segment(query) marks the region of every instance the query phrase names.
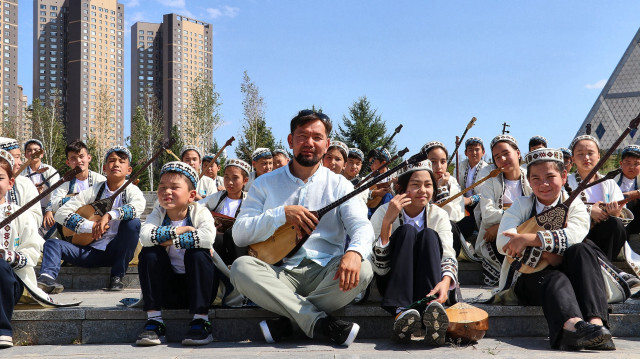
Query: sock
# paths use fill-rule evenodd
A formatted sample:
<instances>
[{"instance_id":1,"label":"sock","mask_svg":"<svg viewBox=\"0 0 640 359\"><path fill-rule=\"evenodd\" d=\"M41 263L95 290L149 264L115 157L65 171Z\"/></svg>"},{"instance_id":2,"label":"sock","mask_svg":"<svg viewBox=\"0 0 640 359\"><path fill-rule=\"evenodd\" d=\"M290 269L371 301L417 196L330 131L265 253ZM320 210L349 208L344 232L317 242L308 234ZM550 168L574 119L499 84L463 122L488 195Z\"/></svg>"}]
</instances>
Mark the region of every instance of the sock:
<instances>
[{"instance_id":1,"label":"sock","mask_svg":"<svg viewBox=\"0 0 640 359\"><path fill-rule=\"evenodd\" d=\"M161 311L149 311L148 310L147 315L148 320L153 320L164 324L161 314Z\"/></svg>"},{"instance_id":2,"label":"sock","mask_svg":"<svg viewBox=\"0 0 640 359\"><path fill-rule=\"evenodd\" d=\"M193 319L194 320L198 319L202 319L206 321L209 321L208 314L194 314Z\"/></svg>"}]
</instances>

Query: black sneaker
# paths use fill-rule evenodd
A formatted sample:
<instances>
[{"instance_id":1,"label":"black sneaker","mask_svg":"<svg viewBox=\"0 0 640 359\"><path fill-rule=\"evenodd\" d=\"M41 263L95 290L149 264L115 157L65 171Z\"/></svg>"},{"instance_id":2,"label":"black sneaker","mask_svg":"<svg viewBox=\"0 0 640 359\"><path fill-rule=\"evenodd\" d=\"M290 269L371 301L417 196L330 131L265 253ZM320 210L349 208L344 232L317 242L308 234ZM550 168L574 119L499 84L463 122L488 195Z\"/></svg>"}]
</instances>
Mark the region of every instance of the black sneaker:
<instances>
[{"instance_id":1,"label":"black sneaker","mask_svg":"<svg viewBox=\"0 0 640 359\"><path fill-rule=\"evenodd\" d=\"M166 328L165 324L154 320L148 320L145 325L144 331L143 331L138 335L138 339L136 341L136 345L143 346L147 346L158 345L166 342L165 337L166 332Z\"/></svg>"},{"instance_id":2,"label":"black sneaker","mask_svg":"<svg viewBox=\"0 0 640 359\"><path fill-rule=\"evenodd\" d=\"M114 276L110 279L109 287L108 285L107 290L110 291L121 291L124 289L124 285L122 281L122 277Z\"/></svg>"},{"instance_id":3,"label":"black sneaker","mask_svg":"<svg viewBox=\"0 0 640 359\"><path fill-rule=\"evenodd\" d=\"M280 318L264 320L260 322L260 328L264 337L266 342L272 344L281 340L285 337L291 336L293 331L291 323L289 319L285 317L278 317Z\"/></svg>"},{"instance_id":4,"label":"black sneaker","mask_svg":"<svg viewBox=\"0 0 640 359\"><path fill-rule=\"evenodd\" d=\"M572 332L564 329L562 331L562 336L559 347L560 350L577 351L589 347L595 347L605 343L612 339L609 330L599 325L588 323L584 321L581 321L575 324L576 331Z\"/></svg>"},{"instance_id":5,"label":"black sneaker","mask_svg":"<svg viewBox=\"0 0 640 359\"><path fill-rule=\"evenodd\" d=\"M392 339L399 341L411 341L412 334L416 333L420 330L422 325L420 315L418 311L414 309L408 309L401 312L396 315L395 320L393 327L393 334Z\"/></svg>"},{"instance_id":6,"label":"black sneaker","mask_svg":"<svg viewBox=\"0 0 640 359\"><path fill-rule=\"evenodd\" d=\"M445 344L446 332L449 325L449 320L444 308L440 303L433 301L427 307L423 315L423 323L425 327L425 335L424 340L427 345L436 346L441 346Z\"/></svg>"},{"instance_id":7,"label":"black sneaker","mask_svg":"<svg viewBox=\"0 0 640 359\"><path fill-rule=\"evenodd\" d=\"M64 290L64 286L56 281L50 277L46 275L41 275L37 279L37 286L41 289L48 294L56 294L60 293Z\"/></svg>"},{"instance_id":8,"label":"black sneaker","mask_svg":"<svg viewBox=\"0 0 640 359\"><path fill-rule=\"evenodd\" d=\"M212 333L212 325L210 321L198 318L200 319L195 319L190 322L190 328L182 342L183 345L194 346L210 344L213 340Z\"/></svg>"},{"instance_id":9,"label":"black sneaker","mask_svg":"<svg viewBox=\"0 0 640 359\"><path fill-rule=\"evenodd\" d=\"M358 324L337 319L328 315L326 318L319 319L316 325L320 324L323 334L338 345L348 346L353 343L359 331L360 327Z\"/></svg>"}]
</instances>

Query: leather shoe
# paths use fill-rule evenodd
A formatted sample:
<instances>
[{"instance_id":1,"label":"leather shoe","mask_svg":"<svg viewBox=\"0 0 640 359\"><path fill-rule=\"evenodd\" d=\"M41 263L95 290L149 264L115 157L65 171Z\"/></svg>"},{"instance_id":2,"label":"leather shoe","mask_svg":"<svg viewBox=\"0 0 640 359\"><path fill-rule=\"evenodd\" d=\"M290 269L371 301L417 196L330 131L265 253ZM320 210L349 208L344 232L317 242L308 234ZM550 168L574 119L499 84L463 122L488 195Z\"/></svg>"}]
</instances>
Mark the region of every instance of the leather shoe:
<instances>
[{"instance_id":1,"label":"leather shoe","mask_svg":"<svg viewBox=\"0 0 640 359\"><path fill-rule=\"evenodd\" d=\"M559 347L562 350L575 351L583 349L587 347L593 347L598 346L611 340L611 334L608 329L607 329L602 326L581 321L575 324L576 331L573 332L563 329Z\"/></svg>"},{"instance_id":2,"label":"leather shoe","mask_svg":"<svg viewBox=\"0 0 640 359\"><path fill-rule=\"evenodd\" d=\"M112 291L121 291L124 289L124 285L122 282L122 278L117 276L113 276L110 280L109 286L108 286L107 290Z\"/></svg>"}]
</instances>

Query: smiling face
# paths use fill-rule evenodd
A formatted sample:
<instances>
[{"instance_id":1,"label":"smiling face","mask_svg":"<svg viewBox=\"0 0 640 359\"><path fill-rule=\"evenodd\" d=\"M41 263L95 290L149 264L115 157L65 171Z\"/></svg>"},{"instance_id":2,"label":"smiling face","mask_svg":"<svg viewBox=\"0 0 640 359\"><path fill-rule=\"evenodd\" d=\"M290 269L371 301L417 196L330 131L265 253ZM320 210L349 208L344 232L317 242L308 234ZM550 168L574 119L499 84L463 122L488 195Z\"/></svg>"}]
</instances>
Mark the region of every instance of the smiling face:
<instances>
[{"instance_id":1,"label":"smiling face","mask_svg":"<svg viewBox=\"0 0 640 359\"><path fill-rule=\"evenodd\" d=\"M323 158L323 166L326 167L333 172L337 174L341 174L344 169L345 165L345 161L343 156L340 150L334 147L329 149L326 153Z\"/></svg>"},{"instance_id":2,"label":"smiling face","mask_svg":"<svg viewBox=\"0 0 640 359\"><path fill-rule=\"evenodd\" d=\"M482 158L484 156L485 152L482 146L478 143L473 143L466 147L465 152L464 152L468 159L470 167L474 167Z\"/></svg>"},{"instance_id":3,"label":"smiling face","mask_svg":"<svg viewBox=\"0 0 640 359\"><path fill-rule=\"evenodd\" d=\"M36 143L30 143L27 147L26 145L25 154L26 158L31 158L35 153L41 149L41 147ZM33 159L32 163L38 164L42 155L41 155L34 158Z\"/></svg>"},{"instance_id":4,"label":"smiling face","mask_svg":"<svg viewBox=\"0 0 640 359\"><path fill-rule=\"evenodd\" d=\"M445 152L442 148L436 147L431 149L428 153L428 158L431 162L433 171L437 179L441 178L447 170L447 156Z\"/></svg>"},{"instance_id":5,"label":"smiling face","mask_svg":"<svg viewBox=\"0 0 640 359\"><path fill-rule=\"evenodd\" d=\"M329 145L329 141L324 123L319 120L315 120L306 123L295 128L292 134L289 134L287 140L290 147L293 151L294 159L296 162L304 167L312 167L318 164L328 149Z\"/></svg>"},{"instance_id":6,"label":"smiling face","mask_svg":"<svg viewBox=\"0 0 640 359\"><path fill-rule=\"evenodd\" d=\"M520 151L515 149L507 142L497 142L492 149L492 153L494 160L495 164L498 168L502 168L506 172L510 172L516 170L519 166Z\"/></svg>"},{"instance_id":7,"label":"smiling face","mask_svg":"<svg viewBox=\"0 0 640 359\"><path fill-rule=\"evenodd\" d=\"M196 191L185 175L173 172L168 172L161 175L158 191L158 199L160 206L167 210L177 210L184 209L187 205L195 200Z\"/></svg>"},{"instance_id":8,"label":"smiling face","mask_svg":"<svg viewBox=\"0 0 640 359\"><path fill-rule=\"evenodd\" d=\"M434 187L433 180L430 173L427 171L424 170L420 171L416 171L412 173L404 192L412 199L410 206L417 210L419 210L427 205L433 196Z\"/></svg>"},{"instance_id":9,"label":"smiling face","mask_svg":"<svg viewBox=\"0 0 640 359\"><path fill-rule=\"evenodd\" d=\"M594 141L588 140L581 140L576 143L573 149L573 160L578 170L583 176L594 168L594 167L600 159L600 154L597 146Z\"/></svg>"},{"instance_id":10,"label":"smiling face","mask_svg":"<svg viewBox=\"0 0 640 359\"><path fill-rule=\"evenodd\" d=\"M103 171L108 179L118 181L123 180L132 172L127 155L120 153L116 152L112 152L106 160L103 166Z\"/></svg>"},{"instance_id":11,"label":"smiling face","mask_svg":"<svg viewBox=\"0 0 640 359\"><path fill-rule=\"evenodd\" d=\"M553 204L560 194L562 187L566 181L567 177L567 171L563 170L561 173L558 169L557 164L552 161L545 161L532 164L528 167L527 177L530 185L535 195L541 204L548 205Z\"/></svg>"},{"instance_id":12,"label":"smiling face","mask_svg":"<svg viewBox=\"0 0 640 359\"><path fill-rule=\"evenodd\" d=\"M67 155L67 159L66 163L70 168L74 168L79 165L83 172L87 171L89 168L89 164L92 158L88 153L86 149L82 148L79 152L69 152Z\"/></svg>"},{"instance_id":13,"label":"smiling face","mask_svg":"<svg viewBox=\"0 0 640 359\"><path fill-rule=\"evenodd\" d=\"M21 154L21 150L18 148L11 150L8 152L13 156L14 162L13 171L15 172L19 169L22 164Z\"/></svg>"}]
</instances>

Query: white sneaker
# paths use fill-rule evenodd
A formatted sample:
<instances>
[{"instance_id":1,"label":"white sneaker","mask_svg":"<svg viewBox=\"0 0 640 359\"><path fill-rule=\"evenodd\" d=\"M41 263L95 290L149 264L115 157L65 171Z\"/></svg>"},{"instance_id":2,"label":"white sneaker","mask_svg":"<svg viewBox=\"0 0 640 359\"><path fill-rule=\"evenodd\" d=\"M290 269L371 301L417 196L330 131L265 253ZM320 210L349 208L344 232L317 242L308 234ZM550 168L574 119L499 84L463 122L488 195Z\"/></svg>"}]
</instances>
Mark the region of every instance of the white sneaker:
<instances>
[{"instance_id":1,"label":"white sneaker","mask_svg":"<svg viewBox=\"0 0 640 359\"><path fill-rule=\"evenodd\" d=\"M0 336L0 349L13 347L13 343L12 338L11 336Z\"/></svg>"}]
</instances>

